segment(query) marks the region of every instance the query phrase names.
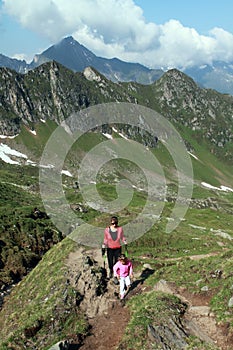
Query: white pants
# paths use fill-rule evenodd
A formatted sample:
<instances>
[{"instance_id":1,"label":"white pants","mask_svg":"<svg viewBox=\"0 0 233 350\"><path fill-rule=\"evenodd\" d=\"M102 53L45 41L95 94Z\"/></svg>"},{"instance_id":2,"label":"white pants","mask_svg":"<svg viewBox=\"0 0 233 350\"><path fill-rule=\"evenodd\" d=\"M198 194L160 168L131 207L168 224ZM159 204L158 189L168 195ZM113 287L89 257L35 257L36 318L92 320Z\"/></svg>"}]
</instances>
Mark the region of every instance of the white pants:
<instances>
[{"instance_id":1,"label":"white pants","mask_svg":"<svg viewBox=\"0 0 233 350\"><path fill-rule=\"evenodd\" d=\"M126 276L128 277L120 277L120 297L123 298L124 298L125 292L125 286L128 287L131 285L130 276Z\"/></svg>"}]
</instances>

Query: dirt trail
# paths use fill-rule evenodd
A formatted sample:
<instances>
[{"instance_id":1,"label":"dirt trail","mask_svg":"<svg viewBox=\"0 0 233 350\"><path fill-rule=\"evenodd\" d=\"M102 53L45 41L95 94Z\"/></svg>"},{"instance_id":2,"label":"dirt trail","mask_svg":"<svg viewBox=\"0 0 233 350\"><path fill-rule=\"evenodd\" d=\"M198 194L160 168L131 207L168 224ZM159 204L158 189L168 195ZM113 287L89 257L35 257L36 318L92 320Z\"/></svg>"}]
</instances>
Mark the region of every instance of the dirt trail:
<instances>
[{"instance_id":1,"label":"dirt trail","mask_svg":"<svg viewBox=\"0 0 233 350\"><path fill-rule=\"evenodd\" d=\"M90 321L91 329L91 335L86 338L84 345L79 348L82 350L114 350L120 341L129 320L130 316L129 311L126 307L122 307L119 302L116 301L114 307L109 310L104 314Z\"/></svg>"},{"instance_id":2,"label":"dirt trail","mask_svg":"<svg viewBox=\"0 0 233 350\"><path fill-rule=\"evenodd\" d=\"M189 306L185 316L186 324L189 324L189 330L192 334L197 336L201 339L215 345L222 350L233 350L233 339L229 339L227 336L227 328L222 328L217 324L213 313L210 312L209 303L211 295L207 293L206 294L194 295L189 293L185 290L179 289L165 281L160 281L153 289L176 295ZM115 350L121 339L130 318L130 314L127 305L123 306L113 293L119 290L112 282L109 282L107 296L108 304L106 309L100 314L89 320L91 327L90 335L84 340L84 344L78 349L85 350ZM99 250L91 250L84 253L94 258L99 264L103 266L103 259ZM77 258L77 254L70 255L69 265L75 266L75 261ZM139 283L133 293L134 294L141 293L143 286ZM199 259L201 256L194 256L190 259ZM213 255L214 254L202 255L201 258Z\"/></svg>"}]
</instances>

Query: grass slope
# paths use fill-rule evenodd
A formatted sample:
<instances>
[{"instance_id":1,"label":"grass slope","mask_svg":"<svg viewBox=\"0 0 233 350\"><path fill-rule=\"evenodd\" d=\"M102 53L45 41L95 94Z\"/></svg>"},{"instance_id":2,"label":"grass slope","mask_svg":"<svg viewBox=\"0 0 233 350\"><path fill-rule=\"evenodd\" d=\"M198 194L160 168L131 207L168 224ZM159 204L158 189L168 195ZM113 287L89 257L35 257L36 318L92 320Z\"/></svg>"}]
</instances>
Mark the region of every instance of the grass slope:
<instances>
[{"instance_id":1,"label":"grass slope","mask_svg":"<svg viewBox=\"0 0 233 350\"><path fill-rule=\"evenodd\" d=\"M6 301L3 309L0 314L0 322L1 326L0 333L0 346L1 350L13 348L14 349L31 348L33 347L47 349L59 340L65 338L69 333L80 334L85 334L87 325L84 315L76 308L76 292L66 283L67 279L67 269L64 262L70 252L75 249L75 243L67 237L47 253L40 262L12 291L10 296Z\"/></svg>"},{"instance_id":2,"label":"grass slope","mask_svg":"<svg viewBox=\"0 0 233 350\"><path fill-rule=\"evenodd\" d=\"M203 286L207 285L212 294L211 306L220 322L228 322L232 331L233 321L228 305L228 301L231 295L232 277L231 268L233 256L233 232L232 228L233 196L232 192L224 192L203 187L200 182L204 181L218 187L224 185L233 188L232 170L229 164L208 153L205 144L197 141L187 130L183 130L183 136L190 146L190 150L198 159L191 157L194 171L194 188L192 197L193 201L208 202L202 209L191 205L180 225L170 234L165 234L165 228L174 205L174 201L166 202L160 217L150 231L129 246L130 256L134 259L135 269L142 270L144 263L149 263L155 272L144 282L149 288L162 278L181 286L193 293L200 293ZM40 348L41 341L46 344L43 350L72 332L85 335L88 327L83 314L75 306L75 291L66 285L66 270L64 262L66 257L75 247L74 241L66 239L59 243L59 232L50 241L58 244L44 254L38 265L13 289L0 313L0 324L1 349L21 349L26 340L31 347L36 346ZM49 221L31 219L30 214L35 205L43 210L39 194L38 168L13 166L1 163L0 175L2 195L0 205L2 234L1 243L7 237L11 244L9 254L13 266L17 251L22 252L20 232L28 233L25 237L40 235L46 230L51 234L55 229ZM85 221L97 225L105 225L109 218L109 213L101 213L88 207L82 197L81 193L73 187L78 175L78 163L88 150L102 141L104 137L97 133L90 133L83 136L77 145L73 145L64 165L76 176L72 178L63 176L64 193L71 206L81 203L87 210L75 214L80 217ZM169 297L162 297L154 292L131 298L129 305L132 309L132 318L124 339L124 349L142 349L146 347L147 317L157 318L157 311L177 302ZM109 163L110 175L99 176L97 187L99 194L106 200L111 201L117 197L115 183L121 179L130 179L136 168L133 164L124 160ZM170 197L175 198L177 190L177 183L173 161L163 145L159 144L153 152L164 169ZM147 198L146 192L135 190L132 200L125 208L116 213L120 217L121 225L129 222L141 212ZM47 129L48 133L42 142L43 130L37 134L37 140L26 131L21 136L24 140L24 146L38 157L42 153L36 144L45 143L50 133ZM191 260L190 255L217 253L217 256L195 261ZM66 311L61 307L65 292L67 297ZM222 270L221 279L213 277L216 270ZM35 328L35 335L27 338L28 332ZM19 231L13 229L17 222L21 223ZM1 244L1 259L6 250ZM202 344L195 347L193 349L203 349ZM49 128L44 123L38 128ZM138 320L138 315L142 315L142 319ZM50 125L50 132L55 125ZM207 204L216 203L215 207Z\"/></svg>"}]
</instances>

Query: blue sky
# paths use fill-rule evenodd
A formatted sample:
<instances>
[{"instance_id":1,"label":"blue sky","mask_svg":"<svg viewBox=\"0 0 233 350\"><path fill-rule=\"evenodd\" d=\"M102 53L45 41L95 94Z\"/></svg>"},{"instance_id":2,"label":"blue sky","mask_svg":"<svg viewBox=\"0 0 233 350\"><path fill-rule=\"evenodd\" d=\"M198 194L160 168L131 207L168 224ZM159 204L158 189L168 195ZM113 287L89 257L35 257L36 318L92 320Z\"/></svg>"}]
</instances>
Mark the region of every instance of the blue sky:
<instances>
[{"instance_id":1,"label":"blue sky","mask_svg":"<svg viewBox=\"0 0 233 350\"><path fill-rule=\"evenodd\" d=\"M204 0L189 1L179 0L86 0L0 0L0 53L10 57L23 58L30 62L35 54L40 53L66 36L70 35L97 55L110 58L117 57L125 61L138 62L152 68L163 67L171 67L184 68L192 65L210 63L214 60L224 60L233 63L233 23L232 19L233 7L233 0L216 1Z\"/></svg>"},{"instance_id":2,"label":"blue sky","mask_svg":"<svg viewBox=\"0 0 233 350\"><path fill-rule=\"evenodd\" d=\"M180 21L184 26L193 27L201 34L207 34L209 30L217 26L222 28L232 33L233 33L233 23L232 19L233 9L233 1L229 0L225 0L221 1L217 0L213 1L207 0L197 0L193 1L177 0L135 0L133 1L143 9L145 17L148 21L152 21L158 24L162 24L172 18Z\"/></svg>"}]
</instances>

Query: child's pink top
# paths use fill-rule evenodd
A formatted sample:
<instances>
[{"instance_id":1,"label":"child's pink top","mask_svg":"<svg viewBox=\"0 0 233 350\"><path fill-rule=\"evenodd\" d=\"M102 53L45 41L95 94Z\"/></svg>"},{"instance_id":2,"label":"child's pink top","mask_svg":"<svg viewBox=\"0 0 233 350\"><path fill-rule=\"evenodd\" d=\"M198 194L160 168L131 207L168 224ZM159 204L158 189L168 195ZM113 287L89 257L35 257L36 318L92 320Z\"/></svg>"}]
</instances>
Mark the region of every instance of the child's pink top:
<instances>
[{"instance_id":1,"label":"child's pink top","mask_svg":"<svg viewBox=\"0 0 233 350\"><path fill-rule=\"evenodd\" d=\"M131 261L129 260L127 260L125 264L122 264L121 261L118 261L113 267L114 276L127 277L128 275L132 275L133 271L133 267Z\"/></svg>"}]
</instances>

